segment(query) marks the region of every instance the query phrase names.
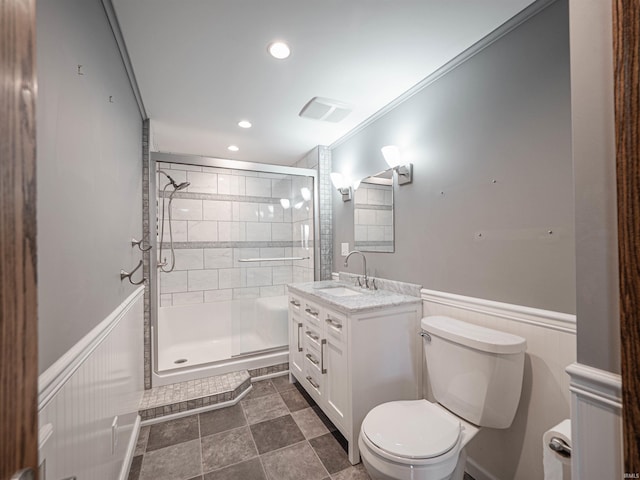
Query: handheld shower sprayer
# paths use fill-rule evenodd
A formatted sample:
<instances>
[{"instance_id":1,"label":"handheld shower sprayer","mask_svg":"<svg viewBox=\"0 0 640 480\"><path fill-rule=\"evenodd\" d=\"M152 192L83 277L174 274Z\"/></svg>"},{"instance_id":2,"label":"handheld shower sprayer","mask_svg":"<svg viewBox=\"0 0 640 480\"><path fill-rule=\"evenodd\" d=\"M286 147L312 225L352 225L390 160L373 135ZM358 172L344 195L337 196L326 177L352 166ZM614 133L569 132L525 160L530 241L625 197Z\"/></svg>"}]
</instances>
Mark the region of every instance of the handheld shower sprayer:
<instances>
[{"instance_id":1,"label":"handheld shower sprayer","mask_svg":"<svg viewBox=\"0 0 640 480\"><path fill-rule=\"evenodd\" d=\"M181 190L189 186L191 182L183 182L179 184L176 183L176 182L169 174L162 170L158 170L158 171L166 176L173 187L175 192L176 191Z\"/></svg>"},{"instance_id":2,"label":"handheld shower sprayer","mask_svg":"<svg viewBox=\"0 0 640 480\"><path fill-rule=\"evenodd\" d=\"M167 173L161 169L157 171L167 177L169 181L163 188L162 205L162 216L159 253L159 258L157 266L164 272L168 273L174 270L175 264L175 257L172 230L172 217L171 206L175 193L186 188L190 185L190 182L183 182L179 184ZM169 262L162 258L162 254L164 238L165 210L165 196L166 188L170 185L174 188L173 192L170 193L167 211L168 217L171 260L170 265L167 270L166 268Z\"/></svg>"}]
</instances>

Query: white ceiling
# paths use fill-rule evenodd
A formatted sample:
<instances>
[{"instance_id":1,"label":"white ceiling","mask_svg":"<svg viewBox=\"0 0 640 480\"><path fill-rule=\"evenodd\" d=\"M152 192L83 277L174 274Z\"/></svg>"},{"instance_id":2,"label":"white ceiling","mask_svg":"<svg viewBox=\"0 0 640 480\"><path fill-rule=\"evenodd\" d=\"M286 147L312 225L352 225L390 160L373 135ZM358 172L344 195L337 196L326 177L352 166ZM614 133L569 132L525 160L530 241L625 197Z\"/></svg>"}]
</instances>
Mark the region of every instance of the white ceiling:
<instances>
[{"instance_id":1,"label":"white ceiling","mask_svg":"<svg viewBox=\"0 0 640 480\"><path fill-rule=\"evenodd\" d=\"M131 0L113 0L147 112L152 121L155 150L290 165L302 157L315 146L331 144L414 85L533 2L528 0ZM333 98L354 105L354 111L340 123L334 124L298 117L299 110L314 96ZM275 60L267 54L266 47L274 38L289 42L293 54L286 60ZM237 122L243 119L251 121L254 126L246 131L238 127ZM241 149L234 153L227 150L231 143Z\"/></svg>"}]
</instances>

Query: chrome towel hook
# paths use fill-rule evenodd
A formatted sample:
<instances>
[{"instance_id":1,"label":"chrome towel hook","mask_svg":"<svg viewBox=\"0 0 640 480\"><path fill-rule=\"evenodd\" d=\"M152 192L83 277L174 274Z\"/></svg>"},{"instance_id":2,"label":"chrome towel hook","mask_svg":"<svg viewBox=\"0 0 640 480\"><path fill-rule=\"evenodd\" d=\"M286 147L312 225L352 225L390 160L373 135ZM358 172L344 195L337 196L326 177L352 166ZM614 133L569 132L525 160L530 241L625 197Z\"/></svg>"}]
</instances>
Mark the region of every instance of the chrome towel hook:
<instances>
[{"instance_id":1,"label":"chrome towel hook","mask_svg":"<svg viewBox=\"0 0 640 480\"><path fill-rule=\"evenodd\" d=\"M141 251L146 252L152 249L152 246L150 245L147 247L142 247L143 239L139 240L137 240L134 238L132 238L131 243L132 249L134 246L138 246L138 247Z\"/></svg>"},{"instance_id":2,"label":"chrome towel hook","mask_svg":"<svg viewBox=\"0 0 640 480\"><path fill-rule=\"evenodd\" d=\"M127 272L123 270L120 271L121 282L122 281L126 278L128 278L129 282L134 285L138 285L142 284L147 281L147 278L143 277L139 282L134 282L131 277L138 269L143 266L143 260L140 260L139 264L130 272Z\"/></svg>"}]
</instances>

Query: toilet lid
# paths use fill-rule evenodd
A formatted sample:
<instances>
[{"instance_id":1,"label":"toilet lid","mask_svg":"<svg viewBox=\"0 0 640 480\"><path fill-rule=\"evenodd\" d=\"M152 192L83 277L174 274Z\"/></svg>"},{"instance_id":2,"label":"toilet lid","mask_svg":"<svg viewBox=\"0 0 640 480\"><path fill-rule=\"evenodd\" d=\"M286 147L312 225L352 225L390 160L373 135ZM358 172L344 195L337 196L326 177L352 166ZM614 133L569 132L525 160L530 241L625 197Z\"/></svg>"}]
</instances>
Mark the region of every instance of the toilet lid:
<instances>
[{"instance_id":1,"label":"toilet lid","mask_svg":"<svg viewBox=\"0 0 640 480\"><path fill-rule=\"evenodd\" d=\"M461 433L461 423L454 415L445 411L440 407L425 400L399 401L386 403L376 407L369 412L362 423L362 429L367 438L379 448L393 455L408 458L419 458L424 459L439 456L451 449L456 443Z\"/></svg>"}]
</instances>

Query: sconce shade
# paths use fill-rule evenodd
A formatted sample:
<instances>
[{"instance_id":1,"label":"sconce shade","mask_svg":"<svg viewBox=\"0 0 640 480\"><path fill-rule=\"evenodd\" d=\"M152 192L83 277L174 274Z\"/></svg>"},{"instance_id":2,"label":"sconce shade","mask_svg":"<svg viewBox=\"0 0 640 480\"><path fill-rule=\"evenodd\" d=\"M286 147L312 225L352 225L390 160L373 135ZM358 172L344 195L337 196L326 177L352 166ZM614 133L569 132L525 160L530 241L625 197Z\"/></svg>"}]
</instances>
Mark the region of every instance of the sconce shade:
<instances>
[{"instance_id":1,"label":"sconce shade","mask_svg":"<svg viewBox=\"0 0 640 480\"><path fill-rule=\"evenodd\" d=\"M334 187L338 189L348 188L349 187L347 179L340 173L334 172L330 174L330 177Z\"/></svg>"},{"instance_id":2,"label":"sconce shade","mask_svg":"<svg viewBox=\"0 0 640 480\"><path fill-rule=\"evenodd\" d=\"M330 174L333 185L338 191L342 196L343 201L350 201L352 197L352 190L349 179L345 176L340 173L334 172Z\"/></svg>"},{"instance_id":3,"label":"sconce shade","mask_svg":"<svg viewBox=\"0 0 640 480\"><path fill-rule=\"evenodd\" d=\"M397 166L401 163L400 152L398 147L394 145L388 145L381 148L381 151L385 160L389 166L389 167L393 168Z\"/></svg>"}]
</instances>

